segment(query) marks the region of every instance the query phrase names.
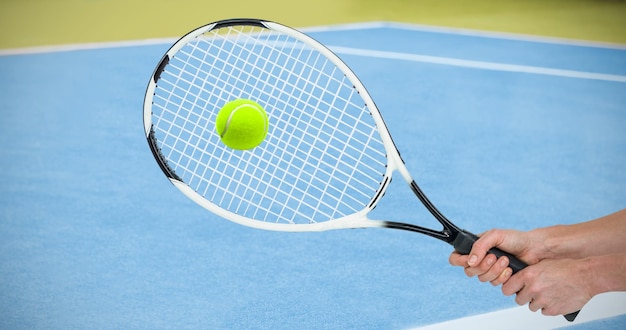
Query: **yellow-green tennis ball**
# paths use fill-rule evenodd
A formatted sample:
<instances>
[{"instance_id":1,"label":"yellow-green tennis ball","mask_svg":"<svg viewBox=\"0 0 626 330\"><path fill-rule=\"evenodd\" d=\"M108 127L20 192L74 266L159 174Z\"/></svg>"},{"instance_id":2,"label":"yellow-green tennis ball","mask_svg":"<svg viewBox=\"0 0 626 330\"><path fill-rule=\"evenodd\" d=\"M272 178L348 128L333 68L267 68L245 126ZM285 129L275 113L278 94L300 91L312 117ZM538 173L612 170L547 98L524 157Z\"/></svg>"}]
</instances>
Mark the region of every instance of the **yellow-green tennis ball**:
<instances>
[{"instance_id":1,"label":"yellow-green tennis ball","mask_svg":"<svg viewBox=\"0 0 626 330\"><path fill-rule=\"evenodd\" d=\"M225 104L218 113L216 120L216 130L222 141L225 145L233 149L244 150L255 148L263 142L267 134L269 126L268 116L265 110L257 103L251 100L245 99L236 99Z\"/></svg>"}]
</instances>

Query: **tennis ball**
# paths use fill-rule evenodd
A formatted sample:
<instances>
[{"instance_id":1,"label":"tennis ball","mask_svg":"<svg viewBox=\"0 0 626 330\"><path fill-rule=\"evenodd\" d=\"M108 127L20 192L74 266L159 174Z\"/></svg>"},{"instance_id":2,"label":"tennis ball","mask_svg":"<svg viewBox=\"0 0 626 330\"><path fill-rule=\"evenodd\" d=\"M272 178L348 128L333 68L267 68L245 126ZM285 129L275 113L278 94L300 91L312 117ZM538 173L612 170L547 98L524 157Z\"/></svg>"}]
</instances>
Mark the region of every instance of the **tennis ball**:
<instances>
[{"instance_id":1,"label":"tennis ball","mask_svg":"<svg viewBox=\"0 0 626 330\"><path fill-rule=\"evenodd\" d=\"M222 141L225 145L233 149L242 150L246 150L254 148L261 144L267 135L269 123L268 117L266 111L257 103L248 99L236 99L225 104L218 113L216 120L216 130Z\"/></svg>"}]
</instances>

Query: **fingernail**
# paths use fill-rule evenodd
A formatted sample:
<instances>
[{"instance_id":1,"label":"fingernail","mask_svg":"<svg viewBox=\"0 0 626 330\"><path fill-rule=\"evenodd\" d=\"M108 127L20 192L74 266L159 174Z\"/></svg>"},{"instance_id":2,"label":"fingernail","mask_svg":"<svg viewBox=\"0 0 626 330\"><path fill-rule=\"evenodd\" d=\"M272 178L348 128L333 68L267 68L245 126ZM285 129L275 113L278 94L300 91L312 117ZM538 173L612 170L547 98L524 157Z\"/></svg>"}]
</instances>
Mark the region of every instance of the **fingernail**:
<instances>
[{"instance_id":1,"label":"fingernail","mask_svg":"<svg viewBox=\"0 0 626 330\"><path fill-rule=\"evenodd\" d=\"M508 262L506 259L502 259L501 261L500 259L500 265L503 266L507 266Z\"/></svg>"},{"instance_id":2,"label":"fingernail","mask_svg":"<svg viewBox=\"0 0 626 330\"><path fill-rule=\"evenodd\" d=\"M470 266L475 264L477 260L477 256L473 255L471 255L469 260L468 263Z\"/></svg>"}]
</instances>

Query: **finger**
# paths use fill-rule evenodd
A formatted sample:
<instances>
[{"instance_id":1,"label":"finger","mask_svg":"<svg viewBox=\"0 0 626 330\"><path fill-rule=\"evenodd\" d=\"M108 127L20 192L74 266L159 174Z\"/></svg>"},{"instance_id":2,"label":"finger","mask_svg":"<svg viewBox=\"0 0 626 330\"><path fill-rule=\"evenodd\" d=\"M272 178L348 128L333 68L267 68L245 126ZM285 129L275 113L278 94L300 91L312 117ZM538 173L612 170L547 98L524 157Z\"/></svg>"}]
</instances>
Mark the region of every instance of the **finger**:
<instances>
[{"instance_id":1,"label":"finger","mask_svg":"<svg viewBox=\"0 0 626 330\"><path fill-rule=\"evenodd\" d=\"M497 257L492 254L488 254L483 260L480 265L476 269L477 274L478 278L481 282L487 282L492 280L499 274L495 273L493 269L497 264Z\"/></svg>"},{"instance_id":2,"label":"finger","mask_svg":"<svg viewBox=\"0 0 626 330\"><path fill-rule=\"evenodd\" d=\"M508 257L504 256L496 260L494 259L493 264L487 272L479 276L479 280L486 282L492 282L492 284L497 285L500 283L494 282L502 275L504 271L507 267L509 263ZM485 258L486 260L489 256Z\"/></svg>"},{"instance_id":3,"label":"finger","mask_svg":"<svg viewBox=\"0 0 626 330\"><path fill-rule=\"evenodd\" d=\"M492 281L491 282L492 285L495 286L506 283L510 278L512 274L513 273L511 268L508 267L503 270L503 271L499 276L499 277Z\"/></svg>"},{"instance_id":4,"label":"finger","mask_svg":"<svg viewBox=\"0 0 626 330\"><path fill-rule=\"evenodd\" d=\"M510 277L502 286L502 291L504 295L509 296L522 291L525 285L524 281L524 277L525 269L520 271L513 276Z\"/></svg>"},{"instance_id":5,"label":"finger","mask_svg":"<svg viewBox=\"0 0 626 330\"><path fill-rule=\"evenodd\" d=\"M537 311L542 309L544 307L537 301L539 300L531 300L528 304L529 309L533 312L537 312Z\"/></svg>"},{"instance_id":6,"label":"finger","mask_svg":"<svg viewBox=\"0 0 626 330\"><path fill-rule=\"evenodd\" d=\"M494 255L490 254L485 257L481 263L473 267L469 267L465 268L465 272L468 276L472 277L473 276L480 276L488 272L489 270L496 261L496 257Z\"/></svg>"},{"instance_id":7,"label":"finger","mask_svg":"<svg viewBox=\"0 0 626 330\"><path fill-rule=\"evenodd\" d=\"M489 230L480 236L479 238L473 245L469 255L468 265L471 267L479 265L492 247L494 247L501 243L503 239L503 232L498 230Z\"/></svg>"},{"instance_id":8,"label":"finger","mask_svg":"<svg viewBox=\"0 0 626 330\"><path fill-rule=\"evenodd\" d=\"M522 290L517 293L515 300L518 305L524 305L533 301L532 297L528 294L527 290L522 289Z\"/></svg>"},{"instance_id":9,"label":"finger","mask_svg":"<svg viewBox=\"0 0 626 330\"><path fill-rule=\"evenodd\" d=\"M469 256L460 254L456 251L451 253L448 260L451 265L456 266L467 267L468 263Z\"/></svg>"},{"instance_id":10,"label":"finger","mask_svg":"<svg viewBox=\"0 0 626 330\"><path fill-rule=\"evenodd\" d=\"M561 314L565 314L565 312L559 312L557 308L553 305L550 306L544 305L541 310L542 314L548 316L553 316Z\"/></svg>"}]
</instances>

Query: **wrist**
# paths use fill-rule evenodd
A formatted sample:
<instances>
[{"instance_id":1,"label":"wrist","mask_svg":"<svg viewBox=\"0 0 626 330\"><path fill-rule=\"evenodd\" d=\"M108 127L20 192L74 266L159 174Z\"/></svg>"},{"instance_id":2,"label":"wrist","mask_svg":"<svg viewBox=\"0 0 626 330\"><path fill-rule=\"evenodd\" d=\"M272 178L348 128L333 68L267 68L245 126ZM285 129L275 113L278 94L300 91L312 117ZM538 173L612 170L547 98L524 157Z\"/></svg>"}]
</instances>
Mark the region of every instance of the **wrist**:
<instances>
[{"instance_id":1,"label":"wrist","mask_svg":"<svg viewBox=\"0 0 626 330\"><path fill-rule=\"evenodd\" d=\"M585 253L580 248L586 245L584 236L580 236L578 231L571 225L557 225L553 226L541 228L532 231L532 233L534 242L543 248L537 250L539 260L546 259L561 259L565 258L578 259L586 257Z\"/></svg>"},{"instance_id":2,"label":"wrist","mask_svg":"<svg viewBox=\"0 0 626 330\"><path fill-rule=\"evenodd\" d=\"M528 232L531 239L530 240L535 247L533 258L535 258L537 262L544 259L556 259L561 257L562 236L559 232L559 225L553 226L534 229Z\"/></svg>"},{"instance_id":3,"label":"wrist","mask_svg":"<svg viewBox=\"0 0 626 330\"><path fill-rule=\"evenodd\" d=\"M583 271L590 275L589 280L589 284L592 295L613 291L626 291L626 268L626 253L616 254L592 257L583 259Z\"/></svg>"}]
</instances>

